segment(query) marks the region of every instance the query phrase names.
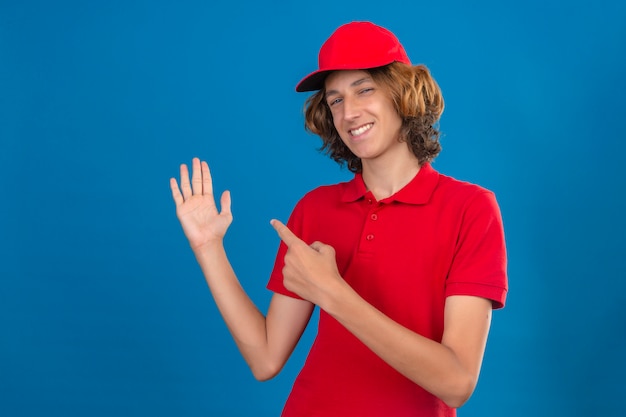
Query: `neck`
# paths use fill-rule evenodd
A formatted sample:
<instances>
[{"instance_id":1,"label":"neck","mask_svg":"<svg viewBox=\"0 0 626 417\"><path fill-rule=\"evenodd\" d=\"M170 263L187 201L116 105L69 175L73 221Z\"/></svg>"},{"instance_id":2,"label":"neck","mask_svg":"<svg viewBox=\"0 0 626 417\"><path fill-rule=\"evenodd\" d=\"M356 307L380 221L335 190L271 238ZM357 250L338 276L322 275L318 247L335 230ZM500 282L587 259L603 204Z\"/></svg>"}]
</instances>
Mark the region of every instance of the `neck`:
<instances>
[{"instance_id":1,"label":"neck","mask_svg":"<svg viewBox=\"0 0 626 417\"><path fill-rule=\"evenodd\" d=\"M420 166L416 157L411 154L409 158L404 158L385 164L378 161L362 160L362 178L367 188L374 196L378 200L389 197L399 191L411 181L420 170Z\"/></svg>"}]
</instances>

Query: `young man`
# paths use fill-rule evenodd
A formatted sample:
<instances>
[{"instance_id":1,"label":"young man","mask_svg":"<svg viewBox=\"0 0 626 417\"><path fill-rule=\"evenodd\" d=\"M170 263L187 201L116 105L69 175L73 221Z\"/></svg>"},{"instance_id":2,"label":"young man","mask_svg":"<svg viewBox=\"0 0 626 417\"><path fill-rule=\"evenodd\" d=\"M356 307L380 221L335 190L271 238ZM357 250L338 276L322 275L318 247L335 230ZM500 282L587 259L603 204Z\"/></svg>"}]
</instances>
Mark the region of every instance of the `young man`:
<instances>
[{"instance_id":1,"label":"young man","mask_svg":"<svg viewBox=\"0 0 626 417\"><path fill-rule=\"evenodd\" d=\"M232 220L229 192L221 196L221 212L216 208L208 165L194 158L191 183L186 165L181 165L181 187L171 178L171 187L179 218L217 304L241 352L255 376L262 381L279 373L306 327L315 305L320 308L319 332L283 410L283 417L324 416L451 416L469 398L477 383L493 310L504 306L507 289L505 245L501 217L494 195L483 188L439 174L430 163L440 150L436 125L444 106L441 91L425 66L413 66L401 44L392 32L368 22L352 22L337 29L319 50L319 69L301 80L296 91L317 91L306 102L306 129L319 135L329 155L355 173L353 181L318 188L305 195L297 204L286 226L275 219L271 222L282 240L268 287L274 293L266 318L243 291L226 257L222 240Z\"/></svg>"}]
</instances>

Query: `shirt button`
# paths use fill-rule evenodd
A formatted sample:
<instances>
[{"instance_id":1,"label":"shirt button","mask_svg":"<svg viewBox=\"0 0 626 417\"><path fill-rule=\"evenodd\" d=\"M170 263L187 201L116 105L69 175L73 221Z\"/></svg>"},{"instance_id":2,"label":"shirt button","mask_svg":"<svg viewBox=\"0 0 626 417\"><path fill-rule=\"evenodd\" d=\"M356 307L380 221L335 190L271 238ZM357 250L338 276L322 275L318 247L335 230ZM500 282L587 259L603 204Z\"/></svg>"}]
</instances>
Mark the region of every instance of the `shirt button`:
<instances>
[{"instance_id":1,"label":"shirt button","mask_svg":"<svg viewBox=\"0 0 626 417\"><path fill-rule=\"evenodd\" d=\"M374 239L374 235L372 234L370 234L366 236L366 238L369 242L370 241Z\"/></svg>"},{"instance_id":2,"label":"shirt button","mask_svg":"<svg viewBox=\"0 0 626 417\"><path fill-rule=\"evenodd\" d=\"M373 213L375 214L371 214L371 219L375 221L375 220L379 219L378 218L377 214Z\"/></svg>"},{"instance_id":3,"label":"shirt button","mask_svg":"<svg viewBox=\"0 0 626 417\"><path fill-rule=\"evenodd\" d=\"M367 200L368 204L372 204L372 200L370 199Z\"/></svg>"}]
</instances>

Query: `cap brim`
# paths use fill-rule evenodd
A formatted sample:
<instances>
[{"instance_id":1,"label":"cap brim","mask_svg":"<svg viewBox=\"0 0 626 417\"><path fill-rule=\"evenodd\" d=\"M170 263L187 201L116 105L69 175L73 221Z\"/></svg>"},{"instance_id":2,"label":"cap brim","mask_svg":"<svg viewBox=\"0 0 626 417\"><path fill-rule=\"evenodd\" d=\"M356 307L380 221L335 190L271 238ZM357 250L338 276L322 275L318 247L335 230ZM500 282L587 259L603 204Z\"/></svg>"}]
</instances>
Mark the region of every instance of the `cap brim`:
<instances>
[{"instance_id":1,"label":"cap brim","mask_svg":"<svg viewBox=\"0 0 626 417\"><path fill-rule=\"evenodd\" d=\"M325 79L329 73L334 70L319 70L310 74L304 78L297 84L296 89L297 92L304 92L320 90L324 87L324 83Z\"/></svg>"},{"instance_id":2,"label":"cap brim","mask_svg":"<svg viewBox=\"0 0 626 417\"><path fill-rule=\"evenodd\" d=\"M401 62L408 65L411 65L407 58L407 60L393 60L389 62L380 62L364 63L353 65L340 66L326 69L313 72L304 78L297 84L296 89L297 92L304 92L320 90L324 88L324 83L327 76L332 72L346 70L364 70L381 67L396 62Z\"/></svg>"}]
</instances>

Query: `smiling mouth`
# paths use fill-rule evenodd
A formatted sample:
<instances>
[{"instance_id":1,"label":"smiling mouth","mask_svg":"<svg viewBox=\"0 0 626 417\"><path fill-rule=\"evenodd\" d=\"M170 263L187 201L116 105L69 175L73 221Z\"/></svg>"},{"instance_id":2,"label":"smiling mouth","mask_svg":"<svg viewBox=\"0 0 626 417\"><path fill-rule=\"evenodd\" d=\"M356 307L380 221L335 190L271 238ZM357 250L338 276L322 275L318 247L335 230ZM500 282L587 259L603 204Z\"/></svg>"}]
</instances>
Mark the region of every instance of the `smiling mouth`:
<instances>
[{"instance_id":1,"label":"smiling mouth","mask_svg":"<svg viewBox=\"0 0 626 417\"><path fill-rule=\"evenodd\" d=\"M356 129L350 130L349 129L349 133L353 136L358 136L364 133L370 129L373 125L373 123L369 123Z\"/></svg>"}]
</instances>

